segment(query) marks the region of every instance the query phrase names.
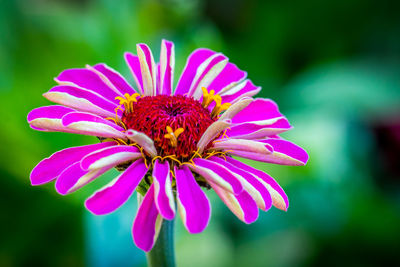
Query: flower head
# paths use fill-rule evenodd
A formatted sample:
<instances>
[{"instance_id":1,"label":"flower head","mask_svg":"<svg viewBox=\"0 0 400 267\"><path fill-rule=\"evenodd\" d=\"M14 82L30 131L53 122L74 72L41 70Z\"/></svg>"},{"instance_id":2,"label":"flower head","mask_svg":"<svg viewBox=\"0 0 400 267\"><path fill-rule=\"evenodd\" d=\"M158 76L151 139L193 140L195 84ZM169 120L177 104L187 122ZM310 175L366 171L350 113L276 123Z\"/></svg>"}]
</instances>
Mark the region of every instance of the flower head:
<instances>
[{"instance_id":1,"label":"flower head","mask_svg":"<svg viewBox=\"0 0 400 267\"><path fill-rule=\"evenodd\" d=\"M44 106L31 111L28 116L28 122L33 129L43 131L57 131L96 136L101 142L94 144L64 149L43 160L32 170L30 178L33 185L40 185L54 180L57 192L64 195L73 192L92 181L108 170L115 167L122 172L113 181L90 196L85 203L86 208L96 215L107 214L116 210L130 198L135 189L144 195L133 224L133 241L140 248L148 252L155 243L161 219L172 220L178 210L185 226L190 233L199 233L205 229L210 219L211 207L208 199L201 187L212 188L237 217L246 223L252 223L257 219L259 210L267 211L272 205L285 211L288 207L288 198L276 181L266 173L251 167L232 157L236 156L264 162L287 165L304 165L308 158L307 153L300 147L278 136L292 127L272 100L252 97L261 90L246 78L246 73L233 64L222 54L206 49L197 49L189 57L175 89L173 91L174 63L174 46L172 42L162 40L160 62L156 64L149 48L144 44L137 45L137 56L126 52L125 57L136 84L132 86L116 71L104 64L78 69L67 69L54 79L59 84L44 94L45 98L60 105Z\"/></svg>"}]
</instances>

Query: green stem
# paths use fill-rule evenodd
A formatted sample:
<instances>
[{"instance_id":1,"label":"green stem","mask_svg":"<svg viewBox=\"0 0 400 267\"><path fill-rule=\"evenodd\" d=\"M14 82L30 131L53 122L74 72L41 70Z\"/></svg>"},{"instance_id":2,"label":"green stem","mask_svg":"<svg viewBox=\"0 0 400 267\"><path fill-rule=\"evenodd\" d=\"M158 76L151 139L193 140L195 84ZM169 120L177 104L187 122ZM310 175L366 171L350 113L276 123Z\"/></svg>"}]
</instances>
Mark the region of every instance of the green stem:
<instances>
[{"instance_id":1,"label":"green stem","mask_svg":"<svg viewBox=\"0 0 400 267\"><path fill-rule=\"evenodd\" d=\"M170 220L163 220L163 222L159 234L158 238L154 246L151 251L147 253L147 261L149 267L175 267L174 240L173 238L174 234L174 220L168 221Z\"/></svg>"}]
</instances>

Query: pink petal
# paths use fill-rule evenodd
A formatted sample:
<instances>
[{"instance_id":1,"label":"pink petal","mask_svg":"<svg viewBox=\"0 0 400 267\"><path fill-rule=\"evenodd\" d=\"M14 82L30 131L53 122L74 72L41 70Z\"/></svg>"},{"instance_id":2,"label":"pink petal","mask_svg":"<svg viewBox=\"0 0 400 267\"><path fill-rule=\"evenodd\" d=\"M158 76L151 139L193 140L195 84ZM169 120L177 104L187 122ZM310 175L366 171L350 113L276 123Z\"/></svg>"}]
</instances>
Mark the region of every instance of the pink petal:
<instances>
[{"instance_id":1,"label":"pink petal","mask_svg":"<svg viewBox=\"0 0 400 267\"><path fill-rule=\"evenodd\" d=\"M281 138L277 139L278 138L269 138L264 140L260 140L260 142L271 145L274 149L274 152L266 157L263 161L266 162L284 165L293 165L297 166L305 165L308 160L308 155L306 151L302 148L293 143L288 141Z\"/></svg>"},{"instance_id":2,"label":"pink petal","mask_svg":"<svg viewBox=\"0 0 400 267\"><path fill-rule=\"evenodd\" d=\"M199 153L202 153L207 147L209 143L213 140L224 130L229 127L231 123L230 119L226 120L218 120L212 123L206 130L201 137L197 144L198 150L199 148Z\"/></svg>"},{"instance_id":3,"label":"pink petal","mask_svg":"<svg viewBox=\"0 0 400 267\"><path fill-rule=\"evenodd\" d=\"M239 219L248 224L252 223L257 220L259 214L257 204L250 195L250 194L243 190L239 195L235 195L212 183L210 183L211 186L217 194L226 205Z\"/></svg>"},{"instance_id":4,"label":"pink petal","mask_svg":"<svg viewBox=\"0 0 400 267\"><path fill-rule=\"evenodd\" d=\"M277 104L269 99L265 99L259 98L256 99L245 108L233 117L232 122L234 124L254 122L258 122L259 125L264 121L268 121L275 118L279 118L284 117L279 111Z\"/></svg>"},{"instance_id":5,"label":"pink petal","mask_svg":"<svg viewBox=\"0 0 400 267\"><path fill-rule=\"evenodd\" d=\"M183 166L179 169L175 167L175 171L177 191L177 200L180 214L184 224L187 229L191 234L198 233L202 232L207 226L209 222L211 214L211 206L207 197L200 187L197 183L190 170L185 166Z\"/></svg>"},{"instance_id":6,"label":"pink petal","mask_svg":"<svg viewBox=\"0 0 400 267\"><path fill-rule=\"evenodd\" d=\"M105 64L98 64L93 67L98 71L101 72L119 91L123 96L126 92L127 93L131 95L135 93L136 93L136 91L126 80L120 73Z\"/></svg>"},{"instance_id":7,"label":"pink petal","mask_svg":"<svg viewBox=\"0 0 400 267\"><path fill-rule=\"evenodd\" d=\"M126 62L129 67L131 71L131 73L141 94L143 94L143 81L140 64L139 57L128 52L124 54Z\"/></svg>"},{"instance_id":8,"label":"pink petal","mask_svg":"<svg viewBox=\"0 0 400 267\"><path fill-rule=\"evenodd\" d=\"M261 210L265 211L271 208L272 203L271 196L268 190L256 177L249 173L243 170L228 162L221 158L213 156L208 159L219 164L230 170L231 172L240 177L245 190L247 191L256 202L258 206Z\"/></svg>"},{"instance_id":9,"label":"pink petal","mask_svg":"<svg viewBox=\"0 0 400 267\"><path fill-rule=\"evenodd\" d=\"M235 154L239 152L249 152L258 154L261 156L270 154L274 151L271 145L262 143L257 141L242 139L223 138L225 139L216 140L213 144L213 148L215 148L219 150L223 150L230 153L231 154Z\"/></svg>"},{"instance_id":10,"label":"pink petal","mask_svg":"<svg viewBox=\"0 0 400 267\"><path fill-rule=\"evenodd\" d=\"M62 85L76 85L83 88L90 90L99 94L110 101L116 103L115 97L119 96L121 94L118 92L116 92L105 83L101 78L101 77L94 72L88 69L81 69L78 68L74 69L68 69L61 72L59 76L54 79Z\"/></svg>"},{"instance_id":11,"label":"pink petal","mask_svg":"<svg viewBox=\"0 0 400 267\"><path fill-rule=\"evenodd\" d=\"M157 159L154 164L153 172L153 176L154 180L153 181L155 189L155 199L157 208L162 217L168 220L172 220L175 216L175 201L171 186L170 167L168 161L162 163Z\"/></svg>"},{"instance_id":12,"label":"pink petal","mask_svg":"<svg viewBox=\"0 0 400 267\"><path fill-rule=\"evenodd\" d=\"M193 80L189 91L187 96L192 96L196 99L200 99L203 95L202 91L202 87L208 88L210 84L221 72L228 63L228 59L224 55L220 54L215 54L203 62L198 68L195 76Z\"/></svg>"},{"instance_id":13,"label":"pink petal","mask_svg":"<svg viewBox=\"0 0 400 267\"><path fill-rule=\"evenodd\" d=\"M107 147L111 146L115 144L115 142L106 142L97 144L82 146L68 148L57 152L39 162L30 174L30 178L32 185L40 185L51 181L58 177L65 169L74 163L79 161L86 155L94 151Z\"/></svg>"},{"instance_id":14,"label":"pink petal","mask_svg":"<svg viewBox=\"0 0 400 267\"><path fill-rule=\"evenodd\" d=\"M107 147L96 151L85 156L81 161L81 168L84 170L92 170L100 168L111 165L115 166L120 164L134 160L143 156L137 147L124 145L117 145L115 146Z\"/></svg>"},{"instance_id":15,"label":"pink petal","mask_svg":"<svg viewBox=\"0 0 400 267\"><path fill-rule=\"evenodd\" d=\"M162 219L158 212L155 202L154 195L154 184L152 184L146 194L139 208L135 219L133 224L132 231L133 240L137 247L147 252L151 250L155 243L162 223Z\"/></svg>"},{"instance_id":16,"label":"pink petal","mask_svg":"<svg viewBox=\"0 0 400 267\"><path fill-rule=\"evenodd\" d=\"M243 187L239 180L227 169L211 161L204 159L197 158L193 160L195 166L188 165L193 171L199 174L205 178L208 182L212 182L220 186L226 190L235 194L239 194L243 189Z\"/></svg>"},{"instance_id":17,"label":"pink petal","mask_svg":"<svg viewBox=\"0 0 400 267\"><path fill-rule=\"evenodd\" d=\"M215 78L209 86L210 89L215 90L216 94L223 90L227 90L224 88L231 88L246 78L247 74L246 72L239 69L236 65L232 63L228 63L218 76Z\"/></svg>"},{"instance_id":18,"label":"pink petal","mask_svg":"<svg viewBox=\"0 0 400 267\"><path fill-rule=\"evenodd\" d=\"M246 80L232 87L227 90L223 89L224 90L219 93L221 95L222 99L222 103L228 102L229 103L234 103L244 97L251 97L259 93L261 89L261 87L255 86L250 80Z\"/></svg>"},{"instance_id":19,"label":"pink petal","mask_svg":"<svg viewBox=\"0 0 400 267\"><path fill-rule=\"evenodd\" d=\"M110 121L106 120L101 117L89 113L79 112L74 112L70 113L62 117L62 124L69 129L75 130L77 133L102 137L111 138L119 138L126 139L125 135L121 132L125 130L124 129Z\"/></svg>"},{"instance_id":20,"label":"pink petal","mask_svg":"<svg viewBox=\"0 0 400 267\"><path fill-rule=\"evenodd\" d=\"M85 207L95 215L102 215L110 213L114 211L124 204L128 200L135 190L137 186L140 182L148 170L148 169L141 158L133 163L119 176L107 185L101 189L97 191L91 196L87 199L85 203Z\"/></svg>"},{"instance_id":21,"label":"pink petal","mask_svg":"<svg viewBox=\"0 0 400 267\"><path fill-rule=\"evenodd\" d=\"M53 102L67 106L78 110L92 113L107 117L115 117L115 111L114 111L117 107L116 103L111 102L104 98L100 95L92 91L77 87L71 86L64 86L62 85L51 88L47 93L43 94L44 97Z\"/></svg>"},{"instance_id":22,"label":"pink petal","mask_svg":"<svg viewBox=\"0 0 400 267\"><path fill-rule=\"evenodd\" d=\"M108 166L90 171L86 170L82 170L80 166L80 162L75 162L63 171L57 179L55 185L56 190L58 193L63 195L71 193L77 190L95 179L113 167L114 166Z\"/></svg>"},{"instance_id":23,"label":"pink petal","mask_svg":"<svg viewBox=\"0 0 400 267\"><path fill-rule=\"evenodd\" d=\"M283 210L287 210L289 206L289 202L287 196L283 190L279 185L272 177L265 173L230 157L226 157L227 161L238 168L242 169L258 178L268 190L272 198L272 204L276 207Z\"/></svg>"},{"instance_id":24,"label":"pink petal","mask_svg":"<svg viewBox=\"0 0 400 267\"><path fill-rule=\"evenodd\" d=\"M162 40L160 58L160 88L161 92L160 93L164 95L171 95L172 93L173 80L175 60L174 44L170 41Z\"/></svg>"},{"instance_id":25,"label":"pink petal","mask_svg":"<svg viewBox=\"0 0 400 267\"><path fill-rule=\"evenodd\" d=\"M138 44L137 49L143 81L143 89L144 95L149 96L154 96L157 94L156 89L156 67L153 56L149 47L145 44Z\"/></svg>"},{"instance_id":26,"label":"pink petal","mask_svg":"<svg viewBox=\"0 0 400 267\"><path fill-rule=\"evenodd\" d=\"M287 119L283 117L283 118L272 119L270 124L264 125L266 124L260 125L252 122L246 123L241 123L234 126L230 127L226 133L230 138L241 139L261 139L266 137L270 137L284 132L289 130L293 127L289 123Z\"/></svg>"},{"instance_id":27,"label":"pink petal","mask_svg":"<svg viewBox=\"0 0 400 267\"><path fill-rule=\"evenodd\" d=\"M183 95L189 92L190 87L195 76L198 68L206 59L215 54L217 53L213 51L208 49L203 48L199 48L192 52L190 56L188 58L186 64L178 82L175 92L175 95Z\"/></svg>"},{"instance_id":28,"label":"pink petal","mask_svg":"<svg viewBox=\"0 0 400 267\"><path fill-rule=\"evenodd\" d=\"M28 123L36 130L47 131L53 131L72 132L76 132L75 130L69 129L62 125L61 118L68 113L75 112L75 110L67 107L56 105L50 106L45 106L37 108L33 110L28 114L27 119Z\"/></svg>"}]
</instances>

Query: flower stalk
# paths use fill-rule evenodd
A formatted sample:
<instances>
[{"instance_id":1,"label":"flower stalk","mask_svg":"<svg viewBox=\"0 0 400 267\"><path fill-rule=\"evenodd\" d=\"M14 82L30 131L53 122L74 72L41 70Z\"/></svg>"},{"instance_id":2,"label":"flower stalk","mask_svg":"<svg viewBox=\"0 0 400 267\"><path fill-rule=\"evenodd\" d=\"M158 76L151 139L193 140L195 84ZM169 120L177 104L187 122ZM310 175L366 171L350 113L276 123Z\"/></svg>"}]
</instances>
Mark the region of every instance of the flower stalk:
<instances>
[{"instance_id":1,"label":"flower stalk","mask_svg":"<svg viewBox=\"0 0 400 267\"><path fill-rule=\"evenodd\" d=\"M160 230L159 235L155 244L151 251L146 254L148 265L150 267L175 267L175 263L174 240L174 220L163 220L163 222Z\"/></svg>"}]
</instances>

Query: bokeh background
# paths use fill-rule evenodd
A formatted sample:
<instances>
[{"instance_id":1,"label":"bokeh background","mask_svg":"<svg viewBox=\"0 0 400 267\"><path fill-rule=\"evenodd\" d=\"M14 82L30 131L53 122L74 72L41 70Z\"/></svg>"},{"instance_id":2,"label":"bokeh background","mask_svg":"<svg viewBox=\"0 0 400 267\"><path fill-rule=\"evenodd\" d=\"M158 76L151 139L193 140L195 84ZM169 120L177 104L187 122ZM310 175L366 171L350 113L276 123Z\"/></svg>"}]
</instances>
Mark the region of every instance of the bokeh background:
<instances>
[{"instance_id":1,"label":"bokeh background","mask_svg":"<svg viewBox=\"0 0 400 267\"><path fill-rule=\"evenodd\" d=\"M39 187L30 186L29 171L43 158L62 148L95 142L95 138L59 133L42 133L31 130L26 123L26 115L32 108L51 104L40 95L56 84L52 79L64 69L104 62L128 76L129 72L123 60L123 51L135 51L135 43L146 42L158 58L160 41L163 37L176 43L176 80L190 52L197 47L207 47L224 53L242 69L246 70L254 83L263 87L261 96L274 99L295 128L284 135L308 150L311 159L306 167L292 167L250 163L274 176L289 195L291 205L287 213L274 209L260 215L259 220L249 226L237 220L212 192L208 192L213 208L211 223L201 235L188 235L179 218L176 222L176 252L178 266L364 266L400 265L400 1L347 0L325 1L316 0L298 1L230 0L217 1L183 0L118 1L110 0L0 0L0 112L1 116L0 147L0 266L146 266L145 255L131 242L130 229L136 210L135 197L115 214L96 218L84 209L83 202L95 189L109 181L117 172L112 171L89 186L69 196L57 196L52 184Z\"/></svg>"}]
</instances>

